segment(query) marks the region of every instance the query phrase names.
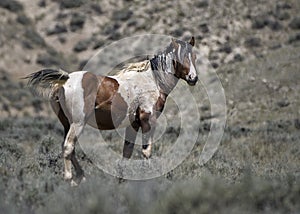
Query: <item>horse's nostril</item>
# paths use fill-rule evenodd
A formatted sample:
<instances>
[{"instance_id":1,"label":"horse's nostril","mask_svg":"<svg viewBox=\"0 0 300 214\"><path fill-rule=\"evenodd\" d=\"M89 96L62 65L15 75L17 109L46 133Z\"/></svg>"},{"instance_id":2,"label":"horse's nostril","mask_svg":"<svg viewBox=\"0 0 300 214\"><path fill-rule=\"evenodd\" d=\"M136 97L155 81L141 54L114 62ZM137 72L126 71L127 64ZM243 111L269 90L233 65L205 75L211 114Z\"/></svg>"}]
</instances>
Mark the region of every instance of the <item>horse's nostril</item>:
<instances>
[{"instance_id":1,"label":"horse's nostril","mask_svg":"<svg viewBox=\"0 0 300 214\"><path fill-rule=\"evenodd\" d=\"M192 79L189 75L187 80L188 84L193 86L194 85L195 85L198 80L198 77L197 76L193 78Z\"/></svg>"},{"instance_id":2,"label":"horse's nostril","mask_svg":"<svg viewBox=\"0 0 300 214\"><path fill-rule=\"evenodd\" d=\"M196 77L194 77L191 75L189 75L188 78L189 81L195 81L195 83L198 79L197 75Z\"/></svg>"}]
</instances>

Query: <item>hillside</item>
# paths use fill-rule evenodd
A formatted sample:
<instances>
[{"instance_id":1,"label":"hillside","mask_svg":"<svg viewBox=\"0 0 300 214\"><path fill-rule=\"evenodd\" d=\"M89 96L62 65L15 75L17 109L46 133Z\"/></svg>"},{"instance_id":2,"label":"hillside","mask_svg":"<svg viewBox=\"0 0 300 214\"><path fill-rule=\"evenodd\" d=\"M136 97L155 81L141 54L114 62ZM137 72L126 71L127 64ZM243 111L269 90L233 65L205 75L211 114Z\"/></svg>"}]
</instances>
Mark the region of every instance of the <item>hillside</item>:
<instances>
[{"instance_id":1,"label":"hillside","mask_svg":"<svg viewBox=\"0 0 300 214\"><path fill-rule=\"evenodd\" d=\"M153 1L43 0L36 1L16 0L0 0L0 7L0 110L0 213L152 213L300 213L300 113L299 109L300 103L300 4L298 0L275 1L262 0L256 1L237 0L163 1ZM93 162L92 158L78 146L77 156L87 175L87 182L74 189L62 179L63 161L61 157L61 143L63 139L63 128L54 115L47 100L28 88L22 77L45 67L60 68L70 71L81 70L89 59L105 46L124 38L142 34L166 34L186 41L193 35L196 39L196 47L218 75L226 95L227 122L220 146L212 158L203 166L198 165L199 157L210 130L211 119L210 104L204 87L200 83L190 92L198 99L200 119L199 137L188 157L177 167L166 174L146 181L128 181L122 182L99 169ZM175 121L166 130L159 143L154 146L153 154L160 155L167 151L177 139L180 128ZM118 153L122 150L121 138L116 131L102 133L105 139L110 142L109 148ZM140 150L138 146L134 153L134 159L140 158ZM179 102L188 103L187 97L181 97ZM174 110L170 101L170 110L166 110L167 115ZM91 135L91 139L97 139L97 135Z\"/></svg>"}]
</instances>

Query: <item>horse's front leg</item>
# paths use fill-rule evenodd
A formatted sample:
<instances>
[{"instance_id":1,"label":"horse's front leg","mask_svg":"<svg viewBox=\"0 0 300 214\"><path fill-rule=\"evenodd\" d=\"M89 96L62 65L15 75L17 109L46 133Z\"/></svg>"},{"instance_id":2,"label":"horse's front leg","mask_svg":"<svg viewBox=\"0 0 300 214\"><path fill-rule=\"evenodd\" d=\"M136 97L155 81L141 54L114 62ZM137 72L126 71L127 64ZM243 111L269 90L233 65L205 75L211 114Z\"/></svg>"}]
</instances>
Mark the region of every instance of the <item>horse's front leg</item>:
<instances>
[{"instance_id":1,"label":"horse's front leg","mask_svg":"<svg viewBox=\"0 0 300 214\"><path fill-rule=\"evenodd\" d=\"M138 125L135 121L131 126L127 127L125 133L125 137L123 151L123 157L129 159L132 155L132 154L134 147L135 142L138 130L139 130L139 123Z\"/></svg>"},{"instance_id":2,"label":"horse's front leg","mask_svg":"<svg viewBox=\"0 0 300 214\"><path fill-rule=\"evenodd\" d=\"M142 111L140 114L140 118L142 131L142 153L145 158L150 158L151 154L152 143L156 125L156 118L154 114L148 113Z\"/></svg>"}]
</instances>

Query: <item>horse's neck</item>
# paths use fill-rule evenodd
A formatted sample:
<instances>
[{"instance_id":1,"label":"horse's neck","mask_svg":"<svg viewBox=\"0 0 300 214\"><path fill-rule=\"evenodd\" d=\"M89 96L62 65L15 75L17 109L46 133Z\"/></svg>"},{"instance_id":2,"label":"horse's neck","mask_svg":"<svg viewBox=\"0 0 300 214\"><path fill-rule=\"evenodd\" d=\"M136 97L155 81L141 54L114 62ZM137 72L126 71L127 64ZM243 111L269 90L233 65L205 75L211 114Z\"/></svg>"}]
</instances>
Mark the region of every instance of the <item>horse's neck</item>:
<instances>
[{"instance_id":1,"label":"horse's neck","mask_svg":"<svg viewBox=\"0 0 300 214\"><path fill-rule=\"evenodd\" d=\"M167 54L163 53L161 54L156 56L150 60L151 66L152 71L157 85L161 92L167 95L173 90L176 85L178 81L178 77L177 79L174 75L173 61L173 57L171 53Z\"/></svg>"}]
</instances>

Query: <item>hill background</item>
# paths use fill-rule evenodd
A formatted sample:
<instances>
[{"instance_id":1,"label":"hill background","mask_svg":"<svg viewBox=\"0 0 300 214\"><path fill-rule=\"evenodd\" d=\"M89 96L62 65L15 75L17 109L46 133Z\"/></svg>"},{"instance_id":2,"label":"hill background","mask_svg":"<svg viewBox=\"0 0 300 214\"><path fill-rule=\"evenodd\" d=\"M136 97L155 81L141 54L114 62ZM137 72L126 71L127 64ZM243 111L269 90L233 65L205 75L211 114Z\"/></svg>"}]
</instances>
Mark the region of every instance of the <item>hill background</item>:
<instances>
[{"instance_id":1,"label":"hill background","mask_svg":"<svg viewBox=\"0 0 300 214\"><path fill-rule=\"evenodd\" d=\"M163 1L152 1L42 0L38 1L14 0L0 0L0 7L0 143L0 213L59 213L64 212L83 213L136 213L140 212L153 213L296 213L300 211L300 131L300 93L300 63L300 4L298 0L275 1L260 0L254 1L239 0ZM61 68L70 71L82 69L89 58L104 46L114 41L130 36L150 33L170 35L186 41L193 35L196 39L196 48L209 59L212 66L216 71L224 88L227 101L227 124L221 144L213 158L203 166L198 165L199 154L203 147L203 141L209 132L210 118L210 107L204 91L192 91L203 95L203 101L200 105L201 127L198 140L191 154L181 165L162 177L146 181L128 181L120 183L91 164L89 157L79 149L77 155L87 174L88 182L73 190L62 178L62 161L60 152L63 130L51 110L47 101L32 92L21 78L30 73L46 67ZM163 146L156 147L154 153L163 153L172 143L178 134L177 126L169 128L165 136ZM123 145L113 140L118 138L114 132L103 134L113 142L111 147L120 152ZM135 157L140 155L138 150Z\"/></svg>"}]
</instances>

